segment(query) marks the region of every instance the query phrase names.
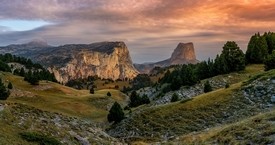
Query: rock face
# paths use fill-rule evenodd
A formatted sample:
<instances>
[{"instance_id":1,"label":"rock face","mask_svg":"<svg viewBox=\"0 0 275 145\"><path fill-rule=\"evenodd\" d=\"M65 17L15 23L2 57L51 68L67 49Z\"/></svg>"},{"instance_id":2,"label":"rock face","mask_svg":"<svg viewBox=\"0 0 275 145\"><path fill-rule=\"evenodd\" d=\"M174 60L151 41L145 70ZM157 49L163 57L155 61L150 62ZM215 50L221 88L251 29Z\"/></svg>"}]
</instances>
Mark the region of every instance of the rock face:
<instances>
[{"instance_id":1,"label":"rock face","mask_svg":"<svg viewBox=\"0 0 275 145\"><path fill-rule=\"evenodd\" d=\"M123 79L127 78L132 79L139 73L134 67L127 47L124 42L98 42L100 43L86 44L73 44L56 47L51 47L49 46L45 47L41 47L26 51L22 51L27 48L18 50L14 52L9 51L9 53L15 54L23 56L27 56L33 60L42 64L55 74L57 80L62 83L66 83L70 80L80 78L86 78L89 76L97 76L101 78L109 78L114 80L119 79ZM0 52L4 52L4 47L0 48Z\"/></svg>"},{"instance_id":2,"label":"rock face","mask_svg":"<svg viewBox=\"0 0 275 145\"><path fill-rule=\"evenodd\" d=\"M136 64L134 65L140 73L150 73L151 70L155 67L164 67L172 65L183 64L187 64L191 63L194 64L198 62L198 61L196 58L194 47L193 43L191 42L187 43L179 43L178 45L172 54L170 58L160 62L152 63Z\"/></svg>"},{"instance_id":3,"label":"rock face","mask_svg":"<svg viewBox=\"0 0 275 145\"><path fill-rule=\"evenodd\" d=\"M50 70L54 73L58 81L66 83L68 80L80 78L86 78L89 76L97 76L101 78L108 78L116 80L117 79L134 78L138 73L133 66L131 58L128 50L126 46L123 42L105 42L101 43L97 43L88 45L66 45L59 48L53 51L53 53L46 55L42 54L34 59L48 66Z\"/></svg>"},{"instance_id":4,"label":"rock face","mask_svg":"<svg viewBox=\"0 0 275 145\"><path fill-rule=\"evenodd\" d=\"M178 45L172 54L171 58L169 60L171 65L180 64L191 63L195 63L197 62L194 48L193 43L189 42L191 43L179 43Z\"/></svg>"}]
</instances>

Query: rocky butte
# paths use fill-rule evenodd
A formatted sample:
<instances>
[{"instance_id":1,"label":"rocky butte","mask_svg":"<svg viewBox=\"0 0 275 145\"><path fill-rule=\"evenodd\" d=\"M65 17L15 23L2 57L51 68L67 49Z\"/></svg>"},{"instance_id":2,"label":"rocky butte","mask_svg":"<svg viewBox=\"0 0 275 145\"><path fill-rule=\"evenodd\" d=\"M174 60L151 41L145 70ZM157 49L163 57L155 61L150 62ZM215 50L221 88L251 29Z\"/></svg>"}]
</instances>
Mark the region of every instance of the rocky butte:
<instances>
[{"instance_id":1,"label":"rocky butte","mask_svg":"<svg viewBox=\"0 0 275 145\"><path fill-rule=\"evenodd\" d=\"M199 62L196 58L194 47L193 43L191 42L187 43L179 43L175 49L174 50L170 58L159 62L152 63L136 64L134 65L140 73L150 73L151 70L155 67L164 67L172 65L183 64L194 64L198 62Z\"/></svg>"},{"instance_id":2,"label":"rocky butte","mask_svg":"<svg viewBox=\"0 0 275 145\"><path fill-rule=\"evenodd\" d=\"M97 76L101 78L117 80L115 79L123 79L127 78L132 79L139 73L134 67L127 47L124 42L97 42L99 43L85 44L71 44L55 47L47 45L41 42L42 46L38 46L37 43L28 43L28 45L12 45L0 48L0 52L3 53L7 52L18 55L27 57L33 60L42 64L46 67L52 72L53 72L59 82L64 83L68 82L70 80L80 78L86 78L89 76ZM36 48L29 46L32 44L36 44Z\"/></svg>"}]
</instances>

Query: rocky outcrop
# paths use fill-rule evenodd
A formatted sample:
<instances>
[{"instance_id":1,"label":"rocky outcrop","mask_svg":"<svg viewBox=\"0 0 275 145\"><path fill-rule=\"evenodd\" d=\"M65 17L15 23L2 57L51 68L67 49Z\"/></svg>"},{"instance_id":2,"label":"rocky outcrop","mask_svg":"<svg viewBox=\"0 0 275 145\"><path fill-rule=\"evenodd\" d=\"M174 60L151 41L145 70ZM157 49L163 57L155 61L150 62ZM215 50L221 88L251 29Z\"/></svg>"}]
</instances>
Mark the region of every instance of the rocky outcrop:
<instances>
[{"instance_id":1,"label":"rocky outcrop","mask_svg":"<svg viewBox=\"0 0 275 145\"><path fill-rule=\"evenodd\" d=\"M117 80L115 79L123 79L127 78L131 79L135 77L138 73L134 67L127 47L124 42L102 42L86 45L65 45L54 49L51 53L38 55L33 59L48 67L50 71L54 73L56 77L59 82L64 83L68 82L68 80L80 78L86 78L89 76L97 76L101 78Z\"/></svg>"},{"instance_id":2,"label":"rocky outcrop","mask_svg":"<svg viewBox=\"0 0 275 145\"><path fill-rule=\"evenodd\" d=\"M115 79L126 79L124 78L132 79L139 73L134 67L127 47L124 42L103 42L88 44L73 44L56 47L53 47L41 42L31 42L31 43L19 45L12 45L5 47L0 47L0 52L5 53L10 53L30 58L35 61L40 63L46 67L52 72L54 73L57 80L62 83L67 83L69 80L81 78L86 78L89 76L97 76L101 78L117 80Z\"/></svg>"},{"instance_id":3,"label":"rocky outcrop","mask_svg":"<svg viewBox=\"0 0 275 145\"><path fill-rule=\"evenodd\" d=\"M248 118L249 117L272 110L275 104L272 100L275 93L275 71L261 74L245 82L237 88L238 84L226 89L231 89L228 95L225 90L220 90L216 92L212 92L212 95L199 96L194 99L193 103L182 105L188 101L192 101L192 95L189 99L185 99L175 104L159 106L149 106L149 105L137 108L121 122L107 130L108 134L114 137L131 141L142 138L144 140L148 139L153 139L159 142L163 142L194 132L199 132L207 130L214 127L219 127L226 124L241 121L240 119ZM201 102L208 100L206 99L211 96L212 100L205 104ZM224 96L216 95L215 93L219 94L221 91ZM217 84L217 88L220 84L225 84L222 82ZM224 99L212 99L215 98L219 98L221 97ZM199 107L192 108L197 105Z\"/></svg>"},{"instance_id":4,"label":"rocky outcrop","mask_svg":"<svg viewBox=\"0 0 275 145\"><path fill-rule=\"evenodd\" d=\"M190 63L194 63L199 62L196 59L195 51L194 48L193 43L189 42L190 43L179 43L178 45L172 54L170 60L169 58L169 63L170 65L183 64Z\"/></svg>"},{"instance_id":5,"label":"rocky outcrop","mask_svg":"<svg viewBox=\"0 0 275 145\"><path fill-rule=\"evenodd\" d=\"M178 45L172 54L170 58L160 62L152 63L136 64L134 65L140 73L150 73L151 70L155 67L164 67L172 65L183 64L194 64L198 62L198 61L196 58L194 47L193 43L191 42L187 43L179 43Z\"/></svg>"}]
</instances>

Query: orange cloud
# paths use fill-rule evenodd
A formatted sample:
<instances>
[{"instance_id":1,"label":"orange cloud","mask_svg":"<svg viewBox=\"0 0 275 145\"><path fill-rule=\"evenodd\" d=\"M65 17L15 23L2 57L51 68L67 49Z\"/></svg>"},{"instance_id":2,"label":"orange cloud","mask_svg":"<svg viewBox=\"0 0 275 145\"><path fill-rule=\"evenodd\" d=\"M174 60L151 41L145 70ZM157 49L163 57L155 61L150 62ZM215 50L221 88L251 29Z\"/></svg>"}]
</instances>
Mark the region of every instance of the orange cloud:
<instances>
[{"instance_id":1,"label":"orange cloud","mask_svg":"<svg viewBox=\"0 0 275 145\"><path fill-rule=\"evenodd\" d=\"M192 41L195 45L199 59L204 59L215 56L220 50L225 41L232 40L237 41L241 47L245 52L247 42L252 34L258 32L271 31L275 31L275 0L174 0L57 0L25 0L24 2L21 0L2 0L0 7L0 19L44 20L56 24L25 32L20 32L0 33L1 45L9 43L23 42L22 40L35 38L37 37L46 39L49 43L57 45L67 43L89 43L97 41L112 41L121 40L125 41L129 46L131 53L136 54L132 57L135 62L160 60L170 56L172 49L180 42L185 42ZM0 26L0 30L5 29ZM149 52L145 56L144 52Z\"/></svg>"}]
</instances>

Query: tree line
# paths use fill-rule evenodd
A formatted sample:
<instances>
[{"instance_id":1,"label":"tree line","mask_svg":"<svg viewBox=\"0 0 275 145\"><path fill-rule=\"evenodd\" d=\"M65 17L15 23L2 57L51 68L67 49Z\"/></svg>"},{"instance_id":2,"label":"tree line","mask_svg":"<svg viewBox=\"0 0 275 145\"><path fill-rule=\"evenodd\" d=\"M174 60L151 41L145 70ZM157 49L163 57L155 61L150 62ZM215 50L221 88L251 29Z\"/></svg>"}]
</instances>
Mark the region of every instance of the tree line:
<instances>
[{"instance_id":1,"label":"tree line","mask_svg":"<svg viewBox=\"0 0 275 145\"><path fill-rule=\"evenodd\" d=\"M166 88L167 92L171 90L177 90L182 86L190 86L194 85L200 81L201 80L212 77L217 75L226 74L231 72L240 71L245 69L245 55L236 43L236 42L232 41L228 41L223 47L222 53L219 55L217 55L215 59L209 59L196 64L191 64L179 66L173 71L171 73L169 70L165 73L164 77L159 80L160 85L161 84L168 84Z\"/></svg>"},{"instance_id":2,"label":"tree line","mask_svg":"<svg viewBox=\"0 0 275 145\"><path fill-rule=\"evenodd\" d=\"M57 81L53 73L51 73L47 70L40 64L36 63L34 63L29 59L22 57L16 56L8 53L6 54L0 54L0 71L8 72L12 72L15 76L16 75L24 77L24 80L29 82L30 84L34 85L38 85L40 80L46 80L50 81L57 82ZM9 66L8 63L18 63L25 66L21 68L12 68L14 67L13 65Z\"/></svg>"},{"instance_id":3,"label":"tree line","mask_svg":"<svg viewBox=\"0 0 275 145\"><path fill-rule=\"evenodd\" d=\"M224 44L221 54L216 56L215 59L209 59L196 64L192 64L176 66L172 72L168 70L162 78L157 82L161 85L167 86L163 88L164 93L168 92L172 90L178 90L182 86L189 86L194 85L202 80L219 75L244 70L247 64L265 64L265 70L275 69L275 33L271 32L267 32L262 35L257 33L251 37L247 47L247 50L245 54L243 52L239 47L235 41L229 41ZM150 81L150 76L141 74L137 76L133 81L133 88L124 88L125 92L138 89L152 85ZM124 117L123 111L120 105L116 102L112 107L109 113L108 118L109 123L113 121L116 123L120 122ZM149 97L145 95L141 97L135 92L137 91L132 91L130 97L130 101L127 107L136 107L140 105L150 103ZM204 93L212 91L212 88L208 80L204 85ZM171 99L171 103L179 100L178 96L174 93ZM228 82L225 86L225 89L229 87Z\"/></svg>"}]
</instances>

